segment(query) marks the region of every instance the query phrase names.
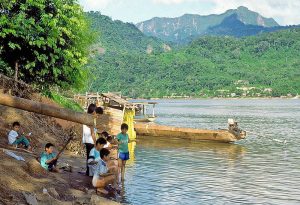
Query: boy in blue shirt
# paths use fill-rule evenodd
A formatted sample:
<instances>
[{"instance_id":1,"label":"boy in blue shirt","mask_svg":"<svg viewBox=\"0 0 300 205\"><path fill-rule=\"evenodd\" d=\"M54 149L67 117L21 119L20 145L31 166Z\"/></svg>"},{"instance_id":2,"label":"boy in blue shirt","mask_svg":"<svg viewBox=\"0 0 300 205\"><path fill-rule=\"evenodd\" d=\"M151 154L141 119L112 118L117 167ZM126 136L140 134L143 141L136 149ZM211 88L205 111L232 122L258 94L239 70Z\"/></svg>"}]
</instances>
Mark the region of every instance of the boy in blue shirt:
<instances>
[{"instance_id":1,"label":"boy in blue shirt","mask_svg":"<svg viewBox=\"0 0 300 205\"><path fill-rule=\"evenodd\" d=\"M129 158L128 142L129 143L131 142L127 133L128 129L128 125L125 123L124 122L121 126L121 133L120 133L116 136L118 143L118 159L119 173L121 168L121 177L122 181L124 180L125 168L126 162Z\"/></svg>"},{"instance_id":2,"label":"boy in blue shirt","mask_svg":"<svg viewBox=\"0 0 300 205\"><path fill-rule=\"evenodd\" d=\"M100 155L101 159L98 163L92 180L92 184L97 190L98 191L104 194L105 194L109 193L104 189L107 185L116 183L116 179L115 172L116 170L108 168L107 164L109 160L109 156L110 152L108 149L104 148L103 147L100 151Z\"/></svg>"},{"instance_id":3,"label":"boy in blue shirt","mask_svg":"<svg viewBox=\"0 0 300 205\"><path fill-rule=\"evenodd\" d=\"M97 167L98 162L101 160L100 155L100 150L105 146L107 142L104 138L100 137L102 138L97 139L95 147L93 148L92 149L89 154L88 161L89 172L89 176L93 176L95 171Z\"/></svg>"},{"instance_id":4,"label":"boy in blue shirt","mask_svg":"<svg viewBox=\"0 0 300 205\"><path fill-rule=\"evenodd\" d=\"M50 143L47 143L45 146L45 152L42 153L41 158L41 166L45 169L52 172L58 172L60 171L56 168L57 160L58 159L56 154L54 152L53 154L54 145Z\"/></svg>"}]
</instances>

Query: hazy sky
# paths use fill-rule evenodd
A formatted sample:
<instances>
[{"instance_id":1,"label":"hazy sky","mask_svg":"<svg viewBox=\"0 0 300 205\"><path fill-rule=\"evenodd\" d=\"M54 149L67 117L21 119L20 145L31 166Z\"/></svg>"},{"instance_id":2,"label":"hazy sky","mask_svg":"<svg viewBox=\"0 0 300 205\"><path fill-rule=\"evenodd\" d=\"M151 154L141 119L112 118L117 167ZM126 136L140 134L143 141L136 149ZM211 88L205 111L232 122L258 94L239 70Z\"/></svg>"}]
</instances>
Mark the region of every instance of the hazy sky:
<instances>
[{"instance_id":1,"label":"hazy sky","mask_svg":"<svg viewBox=\"0 0 300 205\"><path fill-rule=\"evenodd\" d=\"M258 12L266 17L273 17L279 24L284 25L300 24L300 0L79 0L80 4L83 6L85 11L91 11L89 10L99 11L103 14L111 17L114 19L118 19L123 21L136 23L142 21L147 20L153 17L175 17L180 16L186 13L205 15L214 13L215 14L223 13L225 11L229 9L236 8L239 6L245 6L254 11Z\"/></svg>"}]
</instances>

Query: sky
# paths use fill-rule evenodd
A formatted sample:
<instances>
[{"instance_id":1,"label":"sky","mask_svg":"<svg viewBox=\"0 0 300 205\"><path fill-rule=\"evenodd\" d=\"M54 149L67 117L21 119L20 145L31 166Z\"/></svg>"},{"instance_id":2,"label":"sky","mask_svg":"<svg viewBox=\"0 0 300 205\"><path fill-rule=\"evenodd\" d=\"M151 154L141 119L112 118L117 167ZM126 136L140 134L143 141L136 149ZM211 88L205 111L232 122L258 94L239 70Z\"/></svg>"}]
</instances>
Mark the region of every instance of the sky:
<instances>
[{"instance_id":1,"label":"sky","mask_svg":"<svg viewBox=\"0 0 300 205\"><path fill-rule=\"evenodd\" d=\"M109 16L113 19L117 19L126 22L136 23L150 19L154 17L177 17L187 13L192 14L206 15L211 14L219 14L224 12L229 9L235 9L240 6L246 6L251 10L259 13L265 17L272 17L281 25L289 25L300 24L300 0L79 0L79 2L83 7L85 11L99 11L103 14Z\"/></svg>"}]
</instances>

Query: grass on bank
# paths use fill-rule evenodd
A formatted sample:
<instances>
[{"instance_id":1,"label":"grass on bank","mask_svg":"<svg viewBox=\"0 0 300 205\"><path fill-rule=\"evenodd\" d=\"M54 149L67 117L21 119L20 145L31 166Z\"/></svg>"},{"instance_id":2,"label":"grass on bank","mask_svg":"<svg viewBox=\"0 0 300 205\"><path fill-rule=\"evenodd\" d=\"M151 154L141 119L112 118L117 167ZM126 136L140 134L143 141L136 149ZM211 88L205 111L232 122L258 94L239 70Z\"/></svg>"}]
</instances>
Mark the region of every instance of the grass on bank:
<instances>
[{"instance_id":1,"label":"grass on bank","mask_svg":"<svg viewBox=\"0 0 300 205\"><path fill-rule=\"evenodd\" d=\"M47 93L47 96L55 102L64 107L65 108L72 109L70 110L81 112L83 111L83 108L77 103L72 99L68 98L57 93L52 92L48 92L50 93Z\"/></svg>"}]
</instances>

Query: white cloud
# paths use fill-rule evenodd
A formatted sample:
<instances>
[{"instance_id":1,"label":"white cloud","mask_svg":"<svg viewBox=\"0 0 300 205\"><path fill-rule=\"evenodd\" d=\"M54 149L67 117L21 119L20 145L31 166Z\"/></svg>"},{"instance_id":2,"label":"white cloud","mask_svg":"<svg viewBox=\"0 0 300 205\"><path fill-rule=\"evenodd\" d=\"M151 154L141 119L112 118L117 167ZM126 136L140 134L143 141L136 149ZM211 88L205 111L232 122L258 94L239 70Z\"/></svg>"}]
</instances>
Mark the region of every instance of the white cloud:
<instances>
[{"instance_id":1,"label":"white cloud","mask_svg":"<svg viewBox=\"0 0 300 205\"><path fill-rule=\"evenodd\" d=\"M96 10L100 10L106 8L109 4L110 2L111 4L112 0L79 0L80 3L83 7L85 11Z\"/></svg>"},{"instance_id":2,"label":"white cloud","mask_svg":"<svg viewBox=\"0 0 300 205\"><path fill-rule=\"evenodd\" d=\"M198 1L196 0L152 0L153 3L158 4L167 4L169 5L174 4L178 4L187 2Z\"/></svg>"},{"instance_id":3,"label":"white cloud","mask_svg":"<svg viewBox=\"0 0 300 205\"><path fill-rule=\"evenodd\" d=\"M132 9L131 8L130 4L135 3L136 5L141 4L149 4L149 8L151 8L151 3L159 7L159 4L172 5L177 5L187 3L191 5L199 6L199 4L213 4L207 12L201 14L222 13L229 9L234 9L240 6L247 6L250 10L255 11L266 17L271 17L276 19L280 23L284 25L300 24L300 17L299 13L300 9L300 0L133 0L83 0L79 0L80 4L83 5L85 11L94 10L101 10L109 8L113 5L119 5L119 7L124 7L124 10ZM151 11L143 11L145 10L139 12L143 12L156 13ZM188 10L184 13L189 13L192 12ZM136 13L138 19L139 17L139 13ZM169 8L172 9L172 7Z\"/></svg>"}]
</instances>

